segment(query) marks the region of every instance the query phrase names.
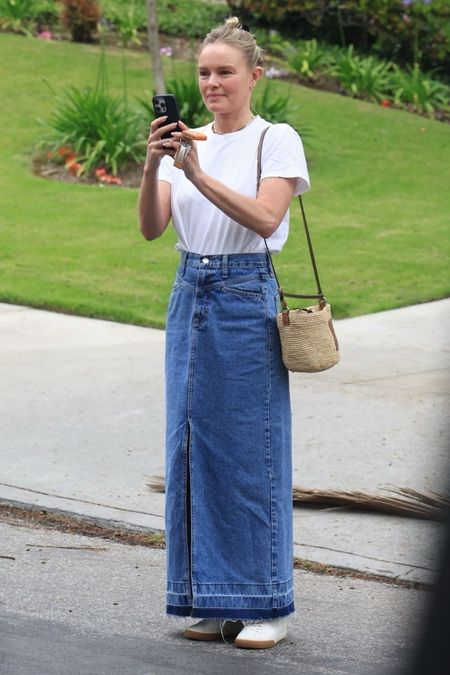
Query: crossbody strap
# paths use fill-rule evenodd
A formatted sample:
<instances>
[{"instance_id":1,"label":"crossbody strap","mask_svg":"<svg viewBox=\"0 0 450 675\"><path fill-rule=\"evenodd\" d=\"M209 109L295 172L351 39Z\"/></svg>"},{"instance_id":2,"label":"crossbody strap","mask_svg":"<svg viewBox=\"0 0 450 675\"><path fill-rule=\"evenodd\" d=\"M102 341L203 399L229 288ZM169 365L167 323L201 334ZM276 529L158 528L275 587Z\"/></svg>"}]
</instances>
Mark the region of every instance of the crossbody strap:
<instances>
[{"instance_id":1,"label":"crossbody strap","mask_svg":"<svg viewBox=\"0 0 450 675\"><path fill-rule=\"evenodd\" d=\"M270 260L271 265L275 278L277 282L281 298L286 297L306 299L312 299L319 298L322 302L326 301L321 288L320 280L309 230L306 219L304 207L301 195L299 195L299 201L311 262L315 278L317 289L317 294L303 295L288 293L283 291L278 279L273 262L273 259L267 244L266 238L264 238L265 247ZM262 131L259 142L257 154L257 192L258 192L261 180L262 158L262 150L265 135L270 127L268 126Z\"/></svg>"}]
</instances>

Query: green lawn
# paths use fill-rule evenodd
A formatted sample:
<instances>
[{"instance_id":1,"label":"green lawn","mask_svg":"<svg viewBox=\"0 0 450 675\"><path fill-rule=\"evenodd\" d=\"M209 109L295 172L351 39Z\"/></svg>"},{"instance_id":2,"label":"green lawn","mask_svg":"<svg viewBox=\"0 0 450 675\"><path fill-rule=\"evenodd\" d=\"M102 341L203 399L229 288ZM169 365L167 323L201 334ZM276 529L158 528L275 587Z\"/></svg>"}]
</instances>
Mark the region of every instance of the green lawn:
<instances>
[{"instance_id":1,"label":"green lawn","mask_svg":"<svg viewBox=\"0 0 450 675\"><path fill-rule=\"evenodd\" d=\"M99 55L98 47L45 41L0 34L0 124L0 300L147 325L163 327L167 298L177 262L174 233L170 230L157 242L146 242L139 233L136 215L137 190L71 184L37 178L30 171L32 149L44 131L37 118L48 118L54 103L43 78L59 92L66 86L92 84L95 79ZM449 292L448 255L449 234L448 215L450 126L403 112L297 86L290 87L299 127L306 126L312 133L308 138L307 151L313 190L304 198L324 287L338 317L351 316L443 297ZM307 261L297 205L293 204L292 234L285 250L278 260L279 275L286 289L298 292L313 291L313 279ZM150 96L151 82L148 56L132 51L128 57L130 92ZM121 91L121 53L112 51L107 53L111 92Z\"/></svg>"}]
</instances>

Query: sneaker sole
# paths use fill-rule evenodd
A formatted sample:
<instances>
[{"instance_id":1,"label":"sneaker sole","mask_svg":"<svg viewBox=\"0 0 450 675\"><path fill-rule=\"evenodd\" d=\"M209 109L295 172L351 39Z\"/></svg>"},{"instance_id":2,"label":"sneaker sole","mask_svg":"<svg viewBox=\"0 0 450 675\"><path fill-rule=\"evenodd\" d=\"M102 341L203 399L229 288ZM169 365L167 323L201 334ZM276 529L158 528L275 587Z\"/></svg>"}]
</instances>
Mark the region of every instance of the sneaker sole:
<instances>
[{"instance_id":1,"label":"sneaker sole","mask_svg":"<svg viewBox=\"0 0 450 675\"><path fill-rule=\"evenodd\" d=\"M234 643L236 647L247 649L267 649L273 647L280 642L286 638L284 637L277 641L273 640L251 640L241 639L237 638Z\"/></svg>"}]
</instances>

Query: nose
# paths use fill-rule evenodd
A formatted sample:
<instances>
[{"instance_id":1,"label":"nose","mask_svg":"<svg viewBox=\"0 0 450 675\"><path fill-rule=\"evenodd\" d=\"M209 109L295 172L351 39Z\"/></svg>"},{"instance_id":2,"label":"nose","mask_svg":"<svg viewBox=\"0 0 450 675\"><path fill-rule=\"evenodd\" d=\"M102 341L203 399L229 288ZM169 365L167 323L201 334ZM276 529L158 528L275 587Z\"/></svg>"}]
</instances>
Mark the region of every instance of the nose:
<instances>
[{"instance_id":1,"label":"nose","mask_svg":"<svg viewBox=\"0 0 450 675\"><path fill-rule=\"evenodd\" d=\"M207 81L208 86L213 87L217 87L218 85L218 79L216 75L214 74L210 74Z\"/></svg>"}]
</instances>

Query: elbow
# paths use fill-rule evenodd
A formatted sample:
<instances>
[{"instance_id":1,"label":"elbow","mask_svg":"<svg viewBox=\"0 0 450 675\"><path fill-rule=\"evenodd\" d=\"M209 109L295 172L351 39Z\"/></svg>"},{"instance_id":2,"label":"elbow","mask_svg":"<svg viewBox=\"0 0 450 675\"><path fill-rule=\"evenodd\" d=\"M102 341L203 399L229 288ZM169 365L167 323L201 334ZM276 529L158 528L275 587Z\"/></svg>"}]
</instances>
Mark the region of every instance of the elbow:
<instances>
[{"instance_id":1,"label":"elbow","mask_svg":"<svg viewBox=\"0 0 450 675\"><path fill-rule=\"evenodd\" d=\"M161 232L148 227L147 228L145 224L141 223L140 227L140 231L143 237L148 241L152 241L158 238L161 234Z\"/></svg>"},{"instance_id":2,"label":"elbow","mask_svg":"<svg viewBox=\"0 0 450 675\"><path fill-rule=\"evenodd\" d=\"M279 223L275 217L276 216L271 216L261 224L261 228L260 232L261 236L266 239L272 236L278 227Z\"/></svg>"}]
</instances>

